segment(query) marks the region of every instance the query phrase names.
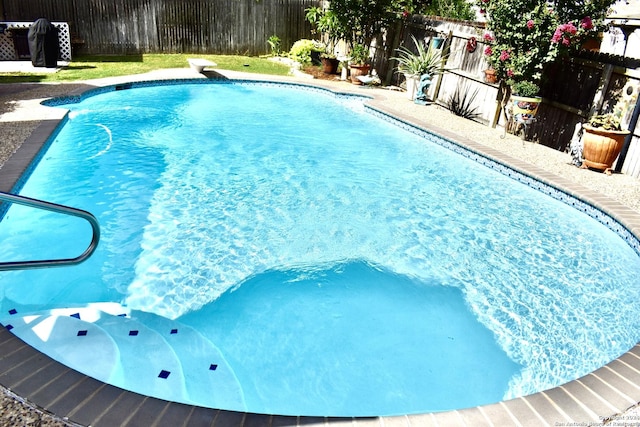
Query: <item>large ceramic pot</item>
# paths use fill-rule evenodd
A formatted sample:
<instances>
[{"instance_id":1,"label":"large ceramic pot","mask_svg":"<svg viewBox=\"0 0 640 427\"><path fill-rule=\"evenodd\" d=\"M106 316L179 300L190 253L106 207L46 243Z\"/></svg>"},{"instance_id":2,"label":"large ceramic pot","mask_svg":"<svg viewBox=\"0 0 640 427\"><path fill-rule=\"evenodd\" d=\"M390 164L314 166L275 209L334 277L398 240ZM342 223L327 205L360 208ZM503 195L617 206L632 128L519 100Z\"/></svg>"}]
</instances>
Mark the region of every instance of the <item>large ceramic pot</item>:
<instances>
[{"instance_id":1,"label":"large ceramic pot","mask_svg":"<svg viewBox=\"0 0 640 427\"><path fill-rule=\"evenodd\" d=\"M591 127L590 125L583 125L584 132L582 142L583 140L583 163L586 167L595 169L604 170L607 174L611 174L611 169L614 162L620 153L626 137L630 131L617 131Z\"/></svg>"},{"instance_id":2,"label":"large ceramic pot","mask_svg":"<svg viewBox=\"0 0 640 427\"><path fill-rule=\"evenodd\" d=\"M323 71L326 74L336 74L337 72L338 67L339 63L339 60L335 58L321 58L322 63Z\"/></svg>"},{"instance_id":3,"label":"large ceramic pot","mask_svg":"<svg viewBox=\"0 0 640 427\"><path fill-rule=\"evenodd\" d=\"M540 104L542 101L542 97L524 97L513 95L511 95L512 104L512 113L516 122L523 123L528 123L532 122L536 115Z\"/></svg>"},{"instance_id":4,"label":"large ceramic pot","mask_svg":"<svg viewBox=\"0 0 640 427\"><path fill-rule=\"evenodd\" d=\"M357 65L353 64L351 65L350 66L350 70L351 82L354 84L358 85L362 85L363 83L356 77L361 76L365 76L369 73L370 67L370 65Z\"/></svg>"}]
</instances>

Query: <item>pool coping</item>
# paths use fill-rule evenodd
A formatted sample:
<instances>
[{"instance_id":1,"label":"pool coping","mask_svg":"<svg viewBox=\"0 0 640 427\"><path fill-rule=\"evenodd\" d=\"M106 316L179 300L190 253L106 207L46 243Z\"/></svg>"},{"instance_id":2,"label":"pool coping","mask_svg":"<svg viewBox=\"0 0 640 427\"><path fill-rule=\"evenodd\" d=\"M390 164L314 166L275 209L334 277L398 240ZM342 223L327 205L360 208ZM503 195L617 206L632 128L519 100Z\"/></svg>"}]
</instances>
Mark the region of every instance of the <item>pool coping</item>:
<instances>
[{"instance_id":1,"label":"pool coping","mask_svg":"<svg viewBox=\"0 0 640 427\"><path fill-rule=\"evenodd\" d=\"M640 402L640 344L636 346L615 360L593 372L561 386L527 396L488 405L452 411L413 415L345 418L267 415L204 408L147 397L106 384L72 370L29 346L2 327L0 331L0 383L28 401L61 419L82 425L102 426L125 425L205 425L209 426L330 425L371 426L487 425L567 425L571 423L597 424L614 419ZM384 93L359 89L349 90L323 82L310 80L304 83L337 92L371 96L368 106L375 110L450 140L482 156L506 165L515 170L575 197L608 214L633 234L640 239L640 214L609 198L570 181L441 128L426 127L410 116L387 108L384 103ZM0 191L10 191L65 116L58 110L42 106L31 112L44 120L0 170ZM80 90L132 81L131 76L115 79L104 79ZM266 76L258 80L292 83L291 79ZM233 73L225 73L226 78L241 78Z\"/></svg>"}]
</instances>

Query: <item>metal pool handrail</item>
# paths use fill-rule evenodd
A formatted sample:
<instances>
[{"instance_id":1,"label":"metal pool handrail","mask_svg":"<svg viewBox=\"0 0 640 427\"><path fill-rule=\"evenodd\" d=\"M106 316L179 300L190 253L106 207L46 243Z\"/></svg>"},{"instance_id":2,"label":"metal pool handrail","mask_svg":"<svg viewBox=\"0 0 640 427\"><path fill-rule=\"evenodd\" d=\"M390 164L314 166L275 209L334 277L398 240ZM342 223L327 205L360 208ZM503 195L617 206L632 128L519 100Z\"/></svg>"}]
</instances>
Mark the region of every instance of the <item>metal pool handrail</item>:
<instances>
[{"instance_id":1,"label":"metal pool handrail","mask_svg":"<svg viewBox=\"0 0 640 427\"><path fill-rule=\"evenodd\" d=\"M0 192L0 200L35 208L73 216L79 217L89 222L92 228L92 239L86 250L80 256L73 258L69 258L49 260L18 261L10 262L0 262L0 271L33 269L51 267L58 267L70 265L75 265L81 263L90 257L98 246L100 235L100 226L95 216L89 212L82 210L66 206L18 195Z\"/></svg>"}]
</instances>

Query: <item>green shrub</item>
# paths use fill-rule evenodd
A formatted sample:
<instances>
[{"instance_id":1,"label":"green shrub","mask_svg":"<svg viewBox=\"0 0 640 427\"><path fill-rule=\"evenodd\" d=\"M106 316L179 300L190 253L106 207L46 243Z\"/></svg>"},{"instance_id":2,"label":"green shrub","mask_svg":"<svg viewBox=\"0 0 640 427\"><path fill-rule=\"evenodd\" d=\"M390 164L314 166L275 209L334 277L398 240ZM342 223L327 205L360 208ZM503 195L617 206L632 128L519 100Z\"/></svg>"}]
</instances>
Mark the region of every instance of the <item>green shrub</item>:
<instances>
[{"instance_id":1,"label":"green shrub","mask_svg":"<svg viewBox=\"0 0 640 427\"><path fill-rule=\"evenodd\" d=\"M318 60L320 53L325 51L326 47L323 43L314 40L302 39L295 42L291 48L289 54L291 58L303 64L308 64L312 62L312 56L317 56Z\"/></svg>"}]
</instances>

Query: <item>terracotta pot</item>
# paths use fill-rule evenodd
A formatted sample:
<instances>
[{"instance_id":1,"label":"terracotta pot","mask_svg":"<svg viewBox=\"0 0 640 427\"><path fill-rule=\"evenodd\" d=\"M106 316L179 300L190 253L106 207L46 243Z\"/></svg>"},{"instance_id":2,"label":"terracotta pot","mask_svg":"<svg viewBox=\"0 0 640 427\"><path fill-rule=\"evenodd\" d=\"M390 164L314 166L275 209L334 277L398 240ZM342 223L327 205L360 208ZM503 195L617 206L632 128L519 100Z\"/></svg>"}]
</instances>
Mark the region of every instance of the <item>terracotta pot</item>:
<instances>
[{"instance_id":1,"label":"terracotta pot","mask_svg":"<svg viewBox=\"0 0 640 427\"><path fill-rule=\"evenodd\" d=\"M335 58L321 58L323 68L323 72L326 74L336 74L337 72L338 67L339 63L339 60Z\"/></svg>"},{"instance_id":2,"label":"terracotta pot","mask_svg":"<svg viewBox=\"0 0 640 427\"><path fill-rule=\"evenodd\" d=\"M598 52L600 51L603 36L600 32L596 38L590 38L586 40L582 43L581 48L583 50Z\"/></svg>"},{"instance_id":3,"label":"terracotta pot","mask_svg":"<svg viewBox=\"0 0 640 427\"><path fill-rule=\"evenodd\" d=\"M484 69L485 77L485 82L493 84L497 83L498 80L494 69L486 69L485 71Z\"/></svg>"},{"instance_id":4,"label":"terracotta pot","mask_svg":"<svg viewBox=\"0 0 640 427\"><path fill-rule=\"evenodd\" d=\"M350 65L350 70L351 82L354 84L358 85L362 85L363 83L356 77L360 76L364 76L368 74L370 67L369 65L352 65L354 64Z\"/></svg>"},{"instance_id":5,"label":"terracotta pot","mask_svg":"<svg viewBox=\"0 0 640 427\"><path fill-rule=\"evenodd\" d=\"M513 115L516 121L522 123L528 123L534 118L537 113L539 106L542 101L542 97L524 97L513 95L511 95L511 99L513 103Z\"/></svg>"},{"instance_id":6,"label":"terracotta pot","mask_svg":"<svg viewBox=\"0 0 640 427\"><path fill-rule=\"evenodd\" d=\"M620 152L624 143L625 138L629 133L629 131L620 131L606 130L599 128L594 128L588 125L583 125L584 132L583 137L583 153L584 165L587 167L601 170L610 173L613 164Z\"/></svg>"}]
</instances>

